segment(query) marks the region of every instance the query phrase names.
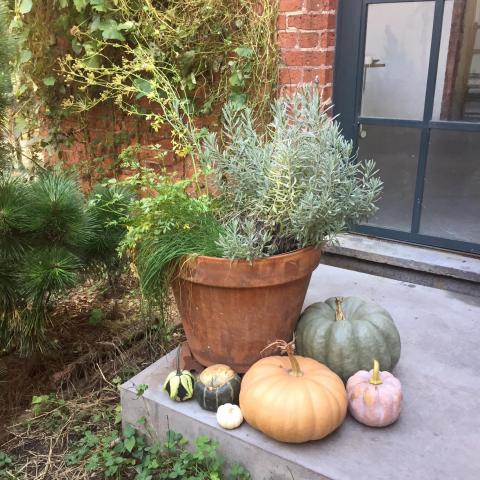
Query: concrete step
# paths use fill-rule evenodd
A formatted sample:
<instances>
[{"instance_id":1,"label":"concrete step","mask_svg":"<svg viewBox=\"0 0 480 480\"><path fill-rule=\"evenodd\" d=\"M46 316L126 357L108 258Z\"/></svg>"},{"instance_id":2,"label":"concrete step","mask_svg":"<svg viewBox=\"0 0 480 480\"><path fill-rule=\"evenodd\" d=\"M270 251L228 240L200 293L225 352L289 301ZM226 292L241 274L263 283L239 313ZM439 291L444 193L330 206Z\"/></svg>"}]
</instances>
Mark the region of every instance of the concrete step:
<instances>
[{"instance_id":1,"label":"concrete step","mask_svg":"<svg viewBox=\"0 0 480 480\"><path fill-rule=\"evenodd\" d=\"M363 272L432 287L449 290L454 292L480 296L480 257L478 256L431 248L356 234L344 234L339 236L337 244L325 246L322 263L329 265Z\"/></svg>"},{"instance_id":2,"label":"concrete step","mask_svg":"<svg viewBox=\"0 0 480 480\"><path fill-rule=\"evenodd\" d=\"M251 472L253 480L313 480L321 479L344 480L358 479L379 480L478 480L480 476L480 411L479 407L480 385L478 372L480 365L480 298L473 297L328 266L320 265L313 275L304 306L334 296L359 296L382 305L390 311L396 322L402 338L402 356L395 372L404 387L404 409L398 423L383 429L373 429L362 425L349 417L335 433L320 441L299 445L282 444L268 438L245 424L237 430L226 431L217 426L214 413L202 410L194 401L179 404L170 400L160 389L165 376L173 368L174 354L169 354L124 384L121 389L124 422L139 426L137 421L144 416L154 438L163 439L168 428L177 431L191 440L200 435L206 435L220 442L219 452L231 461L243 464ZM137 399L135 385L142 384L150 385L145 394Z\"/></svg>"}]
</instances>

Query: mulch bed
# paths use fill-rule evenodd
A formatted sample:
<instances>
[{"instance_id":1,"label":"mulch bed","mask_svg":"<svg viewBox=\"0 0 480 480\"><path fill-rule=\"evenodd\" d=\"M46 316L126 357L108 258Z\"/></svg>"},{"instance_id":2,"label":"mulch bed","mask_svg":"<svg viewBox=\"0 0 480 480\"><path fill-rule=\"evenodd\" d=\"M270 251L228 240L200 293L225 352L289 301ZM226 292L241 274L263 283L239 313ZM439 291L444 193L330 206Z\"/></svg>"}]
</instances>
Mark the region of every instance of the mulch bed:
<instances>
[{"instance_id":1,"label":"mulch bed","mask_svg":"<svg viewBox=\"0 0 480 480\"><path fill-rule=\"evenodd\" d=\"M139 368L146 366L165 352L164 338L159 331L159 323L155 316L142 314L142 306L136 282L132 277L124 277L114 295L106 290L102 284L88 281L81 287L71 291L57 302L53 316L53 321L48 331L48 338L52 341L54 348L45 354L38 353L28 358L21 358L15 352L0 358L0 432L4 432L6 427L14 423L16 418L29 408L33 396L49 394L54 392L63 397L68 398L95 387L92 383L102 382L99 367L104 376L118 369L119 362L125 362L125 367L132 372L125 372L126 376L135 374L134 368L126 366L126 357L136 357L135 350L141 345L139 356L133 364ZM183 334L179 328L171 332L171 339L175 345L183 339ZM178 322L178 314L172 310L170 317L174 324ZM96 309L97 318L92 318L92 313ZM154 342L146 349L145 342ZM100 311L101 320L97 319Z\"/></svg>"}]
</instances>

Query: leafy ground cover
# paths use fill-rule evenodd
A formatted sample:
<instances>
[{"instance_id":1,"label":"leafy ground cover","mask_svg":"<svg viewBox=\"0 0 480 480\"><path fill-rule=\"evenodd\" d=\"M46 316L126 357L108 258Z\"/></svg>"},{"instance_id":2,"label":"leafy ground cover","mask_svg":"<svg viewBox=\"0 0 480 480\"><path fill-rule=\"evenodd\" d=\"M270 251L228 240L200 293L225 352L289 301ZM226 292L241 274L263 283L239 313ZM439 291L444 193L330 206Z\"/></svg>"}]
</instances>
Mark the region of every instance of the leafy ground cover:
<instances>
[{"instance_id":1,"label":"leafy ground cover","mask_svg":"<svg viewBox=\"0 0 480 480\"><path fill-rule=\"evenodd\" d=\"M30 359L20 358L13 353L0 358L0 479L44 479L67 480L108 478L150 480L169 478L176 479L247 479L249 474L241 467L236 465L224 474L223 462L216 450L217 444L206 438L198 438L195 445L188 446L180 434L173 432L160 444L149 444L130 427L122 431L118 389L119 385L182 341L184 332L176 324L176 311L169 312L169 324L161 325L155 315L147 317L138 313L142 311L136 283L131 277L125 275L115 296L105 294L105 287L100 283L86 282L82 287L71 292L57 305L48 334L59 348L42 355L38 354Z\"/></svg>"}]
</instances>

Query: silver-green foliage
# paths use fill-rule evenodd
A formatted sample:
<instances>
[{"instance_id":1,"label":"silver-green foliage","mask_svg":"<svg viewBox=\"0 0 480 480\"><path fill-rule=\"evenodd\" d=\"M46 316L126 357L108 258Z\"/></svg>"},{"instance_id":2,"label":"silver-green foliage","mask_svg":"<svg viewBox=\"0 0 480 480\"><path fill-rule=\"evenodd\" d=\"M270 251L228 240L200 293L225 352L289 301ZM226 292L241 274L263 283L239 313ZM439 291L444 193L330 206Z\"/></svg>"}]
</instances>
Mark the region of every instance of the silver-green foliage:
<instances>
[{"instance_id":1,"label":"silver-green foliage","mask_svg":"<svg viewBox=\"0 0 480 480\"><path fill-rule=\"evenodd\" d=\"M216 243L225 258L242 258L250 261L254 259L263 257L269 254L272 237L271 233L266 229L259 228L256 221L247 218L241 222L238 218L234 218L225 225L224 229L220 234Z\"/></svg>"},{"instance_id":2,"label":"silver-green foliage","mask_svg":"<svg viewBox=\"0 0 480 480\"><path fill-rule=\"evenodd\" d=\"M216 181L223 202L224 222L227 226L227 233L220 238L219 244L225 256L232 258L253 258L287 252L304 246L321 245L354 224L364 220L376 210L375 204L381 192L382 182L376 175L374 161L358 162L352 151L352 143L344 138L337 123L325 111L315 87L307 87L300 92L278 99L273 105L273 121L262 134L256 130L252 111L247 108L239 108L229 102L224 108L224 127L221 147L215 132L209 135L204 144L203 159L216 175Z\"/></svg>"}]
</instances>

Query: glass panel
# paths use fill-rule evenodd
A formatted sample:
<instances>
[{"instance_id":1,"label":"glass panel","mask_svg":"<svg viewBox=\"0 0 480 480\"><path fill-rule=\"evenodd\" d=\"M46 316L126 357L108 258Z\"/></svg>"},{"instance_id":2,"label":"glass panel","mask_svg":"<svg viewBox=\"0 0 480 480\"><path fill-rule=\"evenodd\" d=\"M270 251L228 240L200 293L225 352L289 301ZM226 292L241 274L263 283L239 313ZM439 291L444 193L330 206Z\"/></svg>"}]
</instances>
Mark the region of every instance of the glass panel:
<instances>
[{"instance_id":1,"label":"glass panel","mask_svg":"<svg viewBox=\"0 0 480 480\"><path fill-rule=\"evenodd\" d=\"M436 120L467 121L480 121L480 2L476 0L445 0L443 26L436 86L434 108L432 118Z\"/></svg>"},{"instance_id":2,"label":"glass panel","mask_svg":"<svg viewBox=\"0 0 480 480\"><path fill-rule=\"evenodd\" d=\"M412 128L379 126L368 126L364 125L359 143L359 156L360 160L373 158L379 170L379 174L384 184L382 197L378 204L379 210L376 215L369 220L368 224L409 232L411 228L412 213L420 138L420 130Z\"/></svg>"},{"instance_id":3,"label":"glass panel","mask_svg":"<svg viewBox=\"0 0 480 480\"><path fill-rule=\"evenodd\" d=\"M433 27L434 1L370 4L368 8L367 29L365 53L362 106L361 112L362 116L420 120L423 116L432 32Z\"/></svg>"},{"instance_id":4,"label":"glass panel","mask_svg":"<svg viewBox=\"0 0 480 480\"><path fill-rule=\"evenodd\" d=\"M420 233L439 237L476 243L480 243L480 134L476 132L433 130L431 134L429 154L428 159L421 222Z\"/></svg>"}]
</instances>

